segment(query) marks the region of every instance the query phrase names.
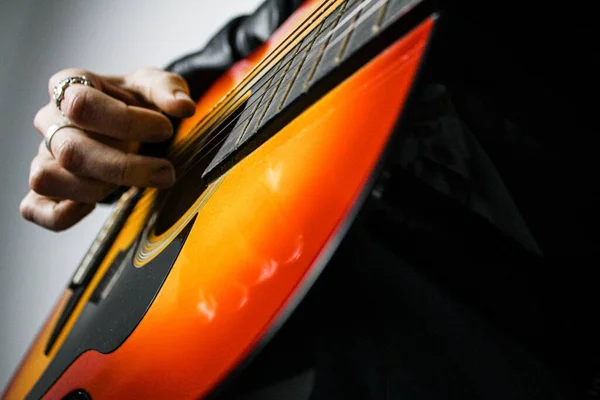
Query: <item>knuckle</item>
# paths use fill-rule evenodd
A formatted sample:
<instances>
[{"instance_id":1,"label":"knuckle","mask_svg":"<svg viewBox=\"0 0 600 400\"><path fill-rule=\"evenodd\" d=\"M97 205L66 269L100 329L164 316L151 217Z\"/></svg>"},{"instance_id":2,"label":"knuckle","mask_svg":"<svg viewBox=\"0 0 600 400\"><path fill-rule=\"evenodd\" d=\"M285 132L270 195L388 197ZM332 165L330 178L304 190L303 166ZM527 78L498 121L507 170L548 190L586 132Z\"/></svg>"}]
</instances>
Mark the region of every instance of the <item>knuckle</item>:
<instances>
[{"instance_id":1,"label":"knuckle","mask_svg":"<svg viewBox=\"0 0 600 400\"><path fill-rule=\"evenodd\" d=\"M66 70L62 70L50 76L48 83L48 90L51 94L53 92L54 88L63 78L66 74Z\"/></svg>"},{"instance_id":2,"label":"knuckle","mask_svg":"<svg viewBox=\"0 0 600 400\"><path fill-rule=\"evenodd\" d=\"M179 83L183 82L183 78L179 75L175 73L171 72L164 72L164 73L163 77L168 80L172 82L179 82Z\"/></svg>"},{"instance_id":3,"label":"knuckle","mask_svg":"<svg viewBox=\"0 0 600 400\"><path fill-rule=\"evenodd\" d=\"M19 208L19 211L22 217L27 220L32 222L34 218L33 209L30 204L27 197L21 201Z\"/></svg>"},{"instance_id":4,"label":"knuckle","mask_svg":"<svg viewBox=\"0 0 600 400\"><path fill-rule=\"evenodd\" d=\"M67 138L60 143L56 152L57 157L56 158L60 165L67 170L73 172L78 172L81 168L83 164L83 156L76 142L73 139Z\"/></svg>"},{"instance_id":5,"label":"knuckle","mask_svg":"<svg viewBox=\"0 0 600 400\"><path fill-rule=\"evenodd\" d=\"M55 73L49 78L48 85L50 93L58 83L62 80L68 77L75 76L84 75L89 77L93 74L89 71L84 69L78 68L67 68L59 71Z\"/></svg>"},{"instance_id":6,"label":"knuckle","mask_svg":"<svg viewBox=\"0 0 600 400\"><path fill-rule=\"evenodd\" d=\"M116 167L115 182L119 185L127 185L130 179L132 168L132 164L129 157L123 157L120 161L116 163Z\"/></svg>"},{"instance_id":7,"label":"knuckle","mask_svg":"<svg viewBox=\"0 0 600 400\"><path fill-rule=\"evenodd\" d=\"M150 74L152 71L152 69L147 67L142 67L144 68L140 68L133 72L132 76L133 75L137 77L144 76Z\"/></svg>"},{"instance_id":8,"label":"knuckle","mask_svg":"<svg viewBox=\"0 0 600 400\"><path fill-rule=\"evenodd\" d=\"M134 125L134 116L132 112L126 112L124 116L124 127L125 125L124 132L126 137L128 137L132 134Z\"/></svg>"},{"instance_id":9,"label":"knuckle","mask_svg":"<svg viewBox=\"0 0 600 400\"><path fill-rule=\"evenodd\" d=\"M152 86L147 83L152 70L149 68L142 68L137 70L127 77L128 83L132 90L139 92L149 98L151 97L152 91Z\"/></svg>"},{"instance_id":10,"label":"knuckle","mask_svg":"<svg viewBox=\"0 0 600 400\"><path fill-rule=\"evenodd\" d=\"M166 72L162 77L162 83L167 86L176 86L186 88L187 84L185 80L179 75L171 72Z\"/></svg>"},{"instance_id":11,"label":"knuckle","mask_svg":"<svg viewBox=\"0 0 600 400\"><path fill-rule=\"evenodd\" d=\"M39 109L36 113L33 120L33 125L35 129L44 134L43 116L45 108L44 106L43 108Z\"/></svg>"},{"instance_id":12,"label":"knuckle","mask_svg":"<svg viewBox=\"0 0 600 400\"><path fill-rule=\"evenodd\" d=\"M34 162L32 166L29 178L29 185L32 190L37 193L41 195L47 194L52 180L52 175L48 168L42 164Z\"/></svg>"},{"instance_id":13,"label":"knuckle","mask_svg":"<svg viewBox=\"0 0 600 400\"><path fill-rule=\"evenodd\" d=\"M70 119L72 122L79 123L87 119L89 112L90 106L86 90L82 90L79 88L70 88L71 95L65 97L61 108L66 117Z\"/></svg>"}]
</instances>

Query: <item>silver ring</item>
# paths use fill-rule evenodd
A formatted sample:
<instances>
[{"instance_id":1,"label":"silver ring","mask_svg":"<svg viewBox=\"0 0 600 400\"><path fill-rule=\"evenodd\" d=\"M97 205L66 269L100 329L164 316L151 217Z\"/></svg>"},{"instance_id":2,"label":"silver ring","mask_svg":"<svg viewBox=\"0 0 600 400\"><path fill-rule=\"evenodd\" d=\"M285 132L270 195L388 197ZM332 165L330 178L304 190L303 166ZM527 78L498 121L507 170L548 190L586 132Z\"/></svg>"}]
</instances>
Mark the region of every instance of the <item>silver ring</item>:
<instances>
[{"instance_id":1,"label":"silver ring","mask_svg":"<svg viewBox=\"0 0 600 400\"><path fill-rule=\"evenodd\" d=\"M54 136L59 130L64 128L71 127L75 128L77 127L67 119L52 125L48 128L44 137L45 146L52 156L54 157L51 148L51 142Z\"/></svg>"},{"instance_id":2,"label":"silver ring","mask_svg":"<svg viewBox=\"0 0 600 400\"><path fill-rule=\"evenodd\" d=\"M64 98L64 94L67 88L72 84L82 84L90 87L94 87L93 83L85 76L81 75L81 76L68 77L60 81L53 89L53 96L57 109L62 112L61 107L61 103Z\"/></svg>"}]
</instances>

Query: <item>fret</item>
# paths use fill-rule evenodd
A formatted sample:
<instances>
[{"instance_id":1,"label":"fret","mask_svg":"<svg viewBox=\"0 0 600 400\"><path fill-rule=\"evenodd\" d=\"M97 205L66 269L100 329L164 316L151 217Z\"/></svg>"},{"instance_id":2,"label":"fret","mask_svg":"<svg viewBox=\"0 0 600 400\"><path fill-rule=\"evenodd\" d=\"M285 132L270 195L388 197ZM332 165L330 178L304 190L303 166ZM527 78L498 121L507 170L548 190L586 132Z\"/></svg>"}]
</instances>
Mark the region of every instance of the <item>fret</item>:
<instances>
[{"instance_id":1,"label":"fret","mask_svg":"<svg viewBox=\"0 0 600 400\"><path fill-rule=\"evenodd\" d=\"M239 107L244 107L241 113L236 109L233 113L238 113L239 117L235 116L235 126L224 140L218 136L213 139L214 143L209 145L210 150L214 147L218 147L218 151L209 164L205 171L210 171L227 158L238 146L240 140L248 129L249 125L273 78L273 73L265 73L253 87L255 90L246 102ZM227 128L220 124L216 126L217 132L221 130L226 130ZM279 67L281 63L277 63L273 68L275 69ZM225 123L231 123L231 118L227 118Z\"/></svg>"},{"instance_id":2,"label":"fret","mask_svg":"<svg viewBox=\"0 0 600 400\"><path fill-rule=\"evenodd\" d=\"M244 117L244 113L250 109L252 113L252 108L247 108L240 116L240 117L236 122L238 123L224 141L223 141L222 145L218 142L224 140L220 138L215 138L215 143L209 145L209 148L214 151L218 147L217 154L213 158L206 169L206 171L214 169L217 165L225 160L235 149L237 144L238 138L242 136L245 125L244 123L240 123Z\"/></svg>"},{"instance_id":3,"label":"fret","mask_svg":"<svg viewBox=\"0 0 600 400\"><path fill-rule=\"evenodd\" d=\"M292 89L292 82L296 80L300 73L300 71L298 67L300 62L304 62L300 58L296 56L288 69L290 71L295 71L291 77L291 73L286 75L290 78L282 84L280 88L277 92L272 102L265 115L264 121L268 121L275 117L281 110L284 105L284 103ZM322 22L322 27L315 38L311 48L312 48L323 40L323 38L330 30L331 26L335 26L336 17L339 15L341 6L339 7L327 16ZM297 54L300 51L300 46L298 46ZM322 47L324 45L319 43L318 47ZM311 59L312 55L308 55L308 59ZM304 46L308 46L305 43ZM289 104L292 101L288 101Z\"/></svg>"},{"instance_id":4,"label":"fret","mask_svg":"<svg viewBox=\"0 0 600 400\"><path fill-rule=\"evenodd\" d=\"M243 137L248 133L253 131L256 119L256 117L260 112L260 108L263 103L265 98L268 94L268 90L271 88L271 84L274 79L273 75L263 87L259 88L260 95L255 97L251 97L248 107L252 112L249 117L245 118L239 123L243 123L245 127L237 141L236 147L238 147Z\"/></svg>"},{"instance_id":5,"label":"fret","mask_svg":"<svg viewBox=\"0 0 600 400\"><path fill-rule=\"evenodd\" d=\"M382 26L384 29L397 19L401 14L412 7L421 1L409 0L390 0L386 10L383 20ZM406 7L405 11L403 9Z\"/></svg>"},{"instance_id":6,"label":"fret","mask_svg":"<svg viewBox=\"0 0 600 400\"><path fill-rule=\"evenodd\" d=\"M273 74L269 71L260 77L250 90L251 94L247 101L242 106L244 107L239 118L236 120L236 125L229 136L236 144L247 129L250 122L270 82L272 80ZM273 68L273 71L280 66L280 63L276 63Z\"/></svg>"},{"instance_id":7,"label":"fret","mask_svg":"<svg viewBox=\"0 0 600 400\"><path fill-rule=\"evenodd\" d=\"M203 176L210 172L257 133L265 116L269 120L280 111L281 104L286 98L308 54L316 36L323 23L309 32L306 36L295 48L291 50L252 87L256 92L252 94L234 128L206 169ZM292 80L286 79L291 71L293 75ZM302 58L297 57L299 53L303 54Z\"/></svg>"},{"instance_id":8,"label":"fret","mask_svg":"<svg viewBox=\"0 0 600 400\"><path fill-rule=\"evenodd\" d=\"M256 134L262 125L263 119L267 110L272 103L274 97L281 85L288 68L292 61L287 61L287 65L282 65L271 80L267 89L264 95L257 106L254 114L251 118L251 120L243 134L238 141L236 148L238 148Z\"/></svg>"},{"instance_id":9,"label":"fret","mask_svg":"<svg viewBox=\"0 0 600 400\"><path fill-rule=\"evenodd\" d=\"M386 0L384 4L380 7L378 12L377 14L377 18L375 24L372 29L374 34L378 34L380 32L383 21L383 17L385 16L389 3L389 0Z\"/></svg>"},{"instance_id":10,"label":"fret","mask_svg":"<svg viewBox=\"0 0 600 400\"><path fill-rule=\"evenodd\" d=\"M252 85L251 95L235 114L227 118L234 127L226 138L227 132L213 138L216 145L223 140L223 145L211 154L217 153L201 176L207 179L214 179L213 170L222 164L235 152L242 158L258 146L287 121L307 106L304 101L296 101L314 86L322 84L324 89L337 82L336 74L330 74L343 62L350 70L345 67L339 69L340 75L344 76L359 67L347 61L350 57L362 65L367 62L370 56L368 51L359 51L401 16L423 0L348 0L343 2L308 33L271 68L260 77L258 82ZM381 39L374 42L382 45L381 40L385 41L389 37L381 35ZM324 79L327 75L331 76L332 81ZM294 102L293 110L288 108ZM268 131L260 128L270 127ZM261 131L260 137L254 137ZM306 97L307 102L313 98ZM277 118L276 123L270 123Z\"/></svg>"},{"instance_id":11,"label":"fret","mask_svg":"<svg viewBox=\"0 0 600 400\"><path fill-rule=\"evenodd\" d=\"M242 106L244 107L241 113L239 118L236 122L236 124L228 139L233 140L234 146L246 130L251 119L256 109L256 104L251 103L262 96L262 92L257 92L255 96L251 95L247 102Z\"/></svg>"},{"instance_id":12,"label":"fret","mask_svg":"<svg viewBox=\"0 0 600 400\"><path fill-rule=\"evenodd\" d=\"M238 138L242 136L245 128L247 124L243 122L245 118L249 118L245 115L251 114L253 112L253 108L251 107L244 110L241 114L239 118L236 122L236 125L231 132L223 142L222 145L217 142L224 139L215 139L215 143L211 145L211 149L214 146L218 147L217 153L211 161L209 168L212 166L213 167L224 160L237 146Z\"/></svg>"},{"instance_id":13,"label":"fret","mask_svg":"<svg viewBox=\"0 0 600 400\"><path fill-rule=\"evenodd\" d=\"M290 97L290 96L298 91L297 80L303 70L305 62L309 56L311 49L315 42L316 37L323 27L324 20L305 37L302 41L302 46L303 48L300 52L301 56L298 58L298 62L289 69L292 71L292 77L289 82L286 82L285 89L277 107L277 112L285 107L296 98L294 96Z\"/></svg>"},{"instance_id":14,"label":"fret","mask_svg":"<svg viewBox=\"0 0 600 400\"><path fill-rule=\"evenodd\" d=\"M333 35L333 33L339 22L348 4L349 3L345 2L328 16L324 24L325 28L320 33L316 40L320 43L318 49L314 62L303 85L305 91L307 90L323 57L326 48Z\"/></svg>"},{"instance_id":15,"label":"fret","mask_svg":"<svg viewBox=\"0 0 600 400\"><path fill-rule=\"evenodd\" d=\"M342 58L344 61L369 41L377 34L379 29L378 25L378 21L382 20L385 13L381 12L385 7L389 0L371 0L371 3L362 10L360 19L356 24L347 46L346 51Z\"/></svg>"},{"instance_id":16,"label":"fret","mask_svg":"<svg viewBox=\"0 0 600 400\"><path fill-rule=\"evenodd\" d=\"M237 141L236 148L239 148L250 137L258 130L253 128L259 128L264 117L266 110L271 107L279 92L286 75L298 52L301 44L297 44L294 48L288 51L276 67L273 68L275 75L270 85L266 96L269 100L269 103L259 112L251 117L254 122L254 126L255 127L250 127L251 120L246 121L248 129L244 131ZM255 110L257 110L260 106L257 101ZM256 119L258 114L260 116L258 122ZM270 70L267 74L274 74ZM276 86L272 85L275 81Z\"/></svg>"},{"instance_id":17,"label":"fret","mask_svg":"<svg viewBox=\"0 0 600 400\"><path fill-rule=\"evenodd\" d=\"M310 87L330 72L336 65L334 61L340 50L342 43L342 39L343 35L347 35L347 31L350 27L355 15L352 13L356 13L358 8L364 1L360 0L348 0L345 4L345 8L332 31L333 32L325 48L321 57L322 61L317 67L308 85Z\"/></svg>"},{"instance_id":18,"label":"fret","mask_svg":"<svg viewBox=\"0 0 600 400\"><path fill-rule=\"evenodd\" d=\"M272 100L269 106L266 110L263 121L267 123L273 118L280 112L280 107L282 104L282 100L287 93L287 87L289 83L285 78L289 76L290 72L294 70L297 66L297 54L300 52L301 44L298 44L294 50L294 53L291 61L286 64L284 73L283 74L283 78L279 86L275 92Z\"/></svg>"},{"instance_id":19,"label":"fret","mask_svg":"<svg viewBox=\"0 0 600 400\"><path fill-rule=\"evenodd\" d=\"M350 24L348 28L348 33L346 33L342 41L341 45L335 58L334 57L334 62L336 65L339 64L342 59L346 49L351 37L353 36L358 19L362 13L363 9L357 10L356 14L352 17Z\"/></svg>"}]
</instances>

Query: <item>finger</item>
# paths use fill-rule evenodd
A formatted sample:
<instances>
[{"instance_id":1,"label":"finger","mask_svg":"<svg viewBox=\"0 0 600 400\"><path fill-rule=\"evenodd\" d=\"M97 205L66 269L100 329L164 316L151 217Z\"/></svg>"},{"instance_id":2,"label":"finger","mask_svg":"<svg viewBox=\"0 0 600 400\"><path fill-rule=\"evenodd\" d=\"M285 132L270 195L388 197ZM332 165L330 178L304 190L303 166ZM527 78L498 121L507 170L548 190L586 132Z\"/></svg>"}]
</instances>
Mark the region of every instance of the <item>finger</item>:
<instances>
[{"instance_id":1,"label":"finger","mask_svg":"<svg viewBox=\"0 0 600 400\"><path fill-rule=\"evenodd\" d=\"M162 111L170 115L181 118L193 115L195 111L195 104L189 95L189 88L186 82L180 75L156 69L142 69L134 73L123 78L121 85L127 89L139 95L146 101L155 105Z\"/></svg>"},{"instance_id":2,"label":"finger","mask_svg":"<svg viewBox=\"0 0 600 400\"><path fill-rule=\"evenodd\" d=\"M50 230L57 231L65 230L81 220L95 208L94 204L81 203L70 200L64 200L58 201L47 197L41 196L32 191L30 191L23 200L20 205L20 210L21 214L24 218Z\"/></svg>"},{"instance_id":3,"label":"finger","mask_svg":"<svg viewBox=\"0 0 600 400\"><path fill-rule=\"evenodd\" d=\"M102 76L83 69L70 68L59 71L50 78L48 84L48 92L53 105L54 103L54 89L60 81L70 77L80 76L84 76L90 80L95 88L105 93L110 96L120 100L130 105L142 106L146 105L133 93L120 86L121 78L116 80L111 77ZM71 86L78 86L76 83Z\"/></svg>"},{"instance_id":4,"label":"finger","mask_svg":"<svg viewBox=\"0 0 600 400\"><path fill-rule=\"evenodd\" d=\"M60 166L58 162L50 156L44 146L40 148L40 154L32 161L29 180L29 185L31 189L39 195L53 198L68 199L80 202L89 203L96 203L107 197L117 186L90 178L80 177L69 172Z\"/></svg>"},{"instance_id":5,"label":"finger","mask_svg":"<svg viewBox=\"0 0 600 400\"><path fill-rule=\"evenodd\" d=\"M97 141L93 139L80 129L74 128L64 128L56 132L51 142L53 156L64 169L76 175L91 178L112 184L130 186L167 188L175 182L175 172L171 163L165 159L138 155L124 152Z\"/></svg>"},{"instance_id":6,"label":"finger","mask_svg":"<svg viewBox=\"0 0 600 400\"><path fill-rule=\"evenodd\" d=\"M173 128L168 118L159 112L140 107L128 105L93 88L82 85L71 85L65 91L64 98L61 104L62 113L72 122L85 130L91 131L122 140L127 140L147 142L160 142L171 136L173 132ZM46 118L55 120L59 112L53 104L49 104Z\"/></svg>"},{"instance_id":7,"label":"finger","mask_svg":"<svg viewBox=\"0 0 600 400\"><path fill-rule=\"evenodd\" d=\"M33 122L35 129L39 132L42 137L45 137L48 129L51 125L57 121L60 121L65 119L55 107L50 103L43 107L37 112ZM139 142L133 141L126 141L120 140L104 135L87 132L85 133L95 140L126 152L136 152L139 148ZM40 145L44 145L43 141ZM48 153L51 158L53 156Z\"/></svg>"},{"instance_id":8,"label":"finger","mask_svg":"<svg viewBox=\"0 0 600 400\"><path fill-rule=\"evenodd\" d=\"M53 103L54 95L54 88L63 80L70 77L80 76L84 76L90 80L95 88L102 91L104 88L103 79L99 76L89 71L83 69L69 68L60 71L56 73L49 79L48 86L48 90L49 96ZM75 86L85 86L78 84L73 84L68 87Z\"/></svg>"}]
</instances>

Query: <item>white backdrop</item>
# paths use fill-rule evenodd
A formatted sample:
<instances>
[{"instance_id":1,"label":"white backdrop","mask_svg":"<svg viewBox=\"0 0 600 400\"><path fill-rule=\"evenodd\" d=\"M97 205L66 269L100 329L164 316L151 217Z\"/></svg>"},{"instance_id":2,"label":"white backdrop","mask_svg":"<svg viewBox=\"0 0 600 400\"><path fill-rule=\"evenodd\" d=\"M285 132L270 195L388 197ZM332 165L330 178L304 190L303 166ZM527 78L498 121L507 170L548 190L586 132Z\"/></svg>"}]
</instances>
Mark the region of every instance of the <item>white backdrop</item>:
<instances>
[{"instance_id":1,"label":"white backdrop","mask_svg":"<svg viewBox=\"0 0 600 400\"><path fill-rule=\"evenodd\" d=\"M61 234L51 233L24 221L17 212L20 200L26 194L30 160L36 152L40 139L32 125L32 120L38 108L48 101L47 80L55 71L67 67L81 67L98 73L115 74L130 72L145 66L161 67L176 57L199 48L224 23L233 16L250 12L261 0L110 0L96 1L58 0L0 0L0 393L61 292L108 213L108 209L100 207L82 223Z\"/></svg>"}]
</instances>

